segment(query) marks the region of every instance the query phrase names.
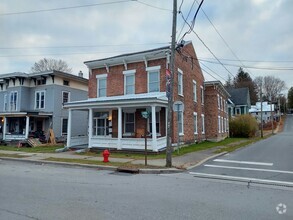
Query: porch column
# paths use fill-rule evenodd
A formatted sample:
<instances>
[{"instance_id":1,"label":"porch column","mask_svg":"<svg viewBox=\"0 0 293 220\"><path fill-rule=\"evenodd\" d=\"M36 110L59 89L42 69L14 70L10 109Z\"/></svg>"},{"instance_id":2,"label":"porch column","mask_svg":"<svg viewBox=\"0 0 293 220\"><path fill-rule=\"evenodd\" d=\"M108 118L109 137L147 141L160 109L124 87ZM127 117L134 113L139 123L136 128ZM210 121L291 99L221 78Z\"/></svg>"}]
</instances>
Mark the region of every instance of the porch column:
<instances>
[{"instance_id":1,"label":"porch column","mask_svg":"<svg viewBox=\"0 0 293 220\"><path fill-rule=\"evenodd\" d=\"M118 144L117 149L121 149L122 148L121 144L122 134L122 108L120 107L118 107Z\"/></svg>"},{"instance_id":2,"label":"porch column","mask_svg":"<svg viewBox=\"0 0 293 220\"><path fill-rule=\"evenodd\" d=\"M93 129L93 110L91 107L89 110L89 118L88 127L89 125L88 133L89 131L88 138L89 138L88 143L89 146L87 147L91 148L92 147L92 143Z\"/></svg>"},{"instance_id":3,"label":"porch column","mask_svg":"<svg viewBox=\"0 0 293 220\"><path fill-rule=\"evenodd\" d=\"M7 130L6 132L7 128L7 124L6 126L7 122L7 119L4 115L3 129L3 140L6 140L6 136Z\"/></svg>"},{"instance_id":4,"label":"porch column","mask_svg":"<svg viewBox=\"0 0 293 220\"><path fill-rule=\"evenodd\" d=\"M30 117L28 116L26 116L26 125L25 134L25 138L28 139L29 133L29 123Z\"/></svg>"},{"instance_id":5,"label":"porch column","mask_svg":"<svg viewBox=\"0 0 293 220\"><path fill-rule=\"evenodd\" d=\"M67 133L67 146L65 147L69 148L71 145L71 134L72 118L72 109L69 109L68 112L68 118Z\"/></svg>"},{"instance_id":6,"label":"porch column","mask_svg":"<svg viewBox=\"0 0 293 220\"><path fill-rule=\"evenodd\" d=\"M152 116L152 145L153 151L157 151L157 140L156 125L156 106L152 106L152 114L151 112Z\"/></svg>"}]
</instances>

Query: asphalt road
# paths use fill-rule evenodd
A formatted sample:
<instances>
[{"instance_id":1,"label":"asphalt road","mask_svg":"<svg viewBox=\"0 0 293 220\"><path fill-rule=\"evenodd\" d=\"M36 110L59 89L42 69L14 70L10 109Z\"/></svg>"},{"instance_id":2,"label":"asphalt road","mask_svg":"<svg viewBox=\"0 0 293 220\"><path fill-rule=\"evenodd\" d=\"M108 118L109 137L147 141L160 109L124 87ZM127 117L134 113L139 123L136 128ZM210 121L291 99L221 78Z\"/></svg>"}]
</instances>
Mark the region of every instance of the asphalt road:
<instances>
[{"instance_id":1,"label":"asphalt road","mask_svg":"<svg viewBox=\"0 0 293 220\"><path fill-rule=\"evenodd\" d=\"M207 162L198 167L191 170L191 174L196 174L198 175L205 174L211 177L226 177L224 178L234 177L263 180L268 182L284 184L283 183L293 184L293 116L288 114L284 129L284 131L267 139L258 142L247 147Z\"/></svg>"},{"instance_id":2,"label":"asphalt road","mask_svg":"<svg viewBox=\"0 0 293 220\"><path fill-rule=\"evenodd\" d=\"M248 185L243 182L196 178L187 173L156 175L135 175L75 167L71 168L51 165L37 165L29 163L7 161L3 160L0 163L0 219L9 220L49 219L59 220L88 219L116 219L123 220L154 219L158 220L163 219L207 219L212 220L231 219L262 219L266 220L273 219L293 219L293 188L255 184ZM280 205L279 213L276 208L280 203L287 206Z\"/></svg>"}]
</instances>

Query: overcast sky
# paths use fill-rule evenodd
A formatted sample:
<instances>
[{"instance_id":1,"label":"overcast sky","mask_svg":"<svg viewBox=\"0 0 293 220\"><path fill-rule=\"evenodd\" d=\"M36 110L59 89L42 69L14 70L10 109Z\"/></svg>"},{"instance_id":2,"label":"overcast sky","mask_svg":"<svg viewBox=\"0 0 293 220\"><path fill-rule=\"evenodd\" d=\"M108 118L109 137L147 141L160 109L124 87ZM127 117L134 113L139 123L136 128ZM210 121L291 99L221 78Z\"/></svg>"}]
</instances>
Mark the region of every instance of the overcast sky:
<instances>
[{"instance_id":1,"label":"overcast sky","mask_svg":"<svg viewBox=\"0 0 293 220\"><path fill-rule=\"evenodd\" d=\"M45 57L65 60L73 70L73 74L77 74L81 69L87 77L89 72L83 62L90 60L104 58L125 53L155 48L168 45L171 40L172 16L172 0L139 0L135 1L119 0L42 0L0 0L0 74L14 72L29 72L32 65L37 61ZM206 79L223 81L230 75L236 75L239 66L245 66L251 77L270 75L280 78L286 82L289 89L293 84L293 0L205 0L196 19L194 30L200 38L193 33L188 34L184 37L185 41L192 40ZM193 0L178 0L178 10L182 2L181 11L186 20L190 23L198 6L197 2ZM183 26L184 22L180 14L178 14L177 25L177 41L188 29L188 25ZM225 68L215 58L212 53L221 61ZM191 9L190 16L186 17Z\"/></svg>"}]
</instances>

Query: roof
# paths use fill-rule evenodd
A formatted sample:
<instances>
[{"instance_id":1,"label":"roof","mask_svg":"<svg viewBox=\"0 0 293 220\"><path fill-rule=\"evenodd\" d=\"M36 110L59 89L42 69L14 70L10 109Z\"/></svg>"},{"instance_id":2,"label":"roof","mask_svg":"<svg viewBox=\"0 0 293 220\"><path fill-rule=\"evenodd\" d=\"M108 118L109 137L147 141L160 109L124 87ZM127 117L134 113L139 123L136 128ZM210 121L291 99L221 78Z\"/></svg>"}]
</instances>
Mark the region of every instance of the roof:
<instances>
[{"instance_id":1,"label":"roof","mask_svg":"<svg viewBox=\"0 0 293 220\"><path fill-rule=\"evenodd\" d=\"M222 91L224 92L227 97L230 97L230 95L228 91L226 89L221 82L222 81L208 81L204 82L204 85L207 86L215 86L215 85L219 86Z\"/></svg>"},{"instance_id":2,"label":"roof","mask_svg":"<svg viewBox=\"0 0 293 220\"><path fill-rule=\"evenodd\" d=\"M163 47L141 51L132 53L128 53L115 56L107 58L100 59L89 61L85 61L84 63L87 67L92 68L100 68L105 67L105 65L111 66L125 64L125 63L129 63L141 61L152 60L156 59L165 58L170 52L170 46L165 46ZM184 46L191 43L191 41L184 42Z\"/></svg>"},{"instance_id":3,"label":"roof","mask_svg":"<svg viewBox=\"0 0 293 220\"><path fill-rule=\"evenodd\" d=\"M227 88L228 93L232 96L230 98L235 105L248 105L250 108L250 100L249 89L246 87L242 88Z\"/></svg>"},{"instance_id":4,"label":"roof","mask_svg":"<svg viewBox=\"0 0 293 220\"><path fill-rule=\"evenodd\" d=\"M6 79L19 77L28 78L37 78L43 76L59 76L64 78L71 79L81 82L86 83L88 82L88 79L75 75L68 73L63 72L54 70L51 71L39 72L30 73L18 72L9 73L5 74L0 74L0 80L2 79Z\"/></svg>"},{"instance_id":5,"label":"roof","mask_svg":"<svg viewBox=\"0 0 293 220\"><path fill-rule=\"evenodd\" d=\"M168 100L166 96L166 92L152 92L154 93L149 93L133 94L117 96L102 97L96 98L90 98L86 100L85 100L70 102L64 104L64 108L79 108L92 106L101 107L116 107L119 105L127 106L132 105L136 106L140 104L148 105L148 106L152 103L159 103L164 105L168 105Z\"/></svg>"},{"instance_id":6,"label":"roof","mask_svg":"<svg viewBox=\"0 0 293 220\"><path fill-rule=\"evenodd\" d=\"M264 112L271 112L271 108L273 112L274 110L274 104L268 104L268 102L263 102L262 105L263 109L262 110ZM252 105L250 110L249 111L250 113L257 112L261 112L261 104L260 102L257 102L256 105Z\"/></svg>"}]
</instances>

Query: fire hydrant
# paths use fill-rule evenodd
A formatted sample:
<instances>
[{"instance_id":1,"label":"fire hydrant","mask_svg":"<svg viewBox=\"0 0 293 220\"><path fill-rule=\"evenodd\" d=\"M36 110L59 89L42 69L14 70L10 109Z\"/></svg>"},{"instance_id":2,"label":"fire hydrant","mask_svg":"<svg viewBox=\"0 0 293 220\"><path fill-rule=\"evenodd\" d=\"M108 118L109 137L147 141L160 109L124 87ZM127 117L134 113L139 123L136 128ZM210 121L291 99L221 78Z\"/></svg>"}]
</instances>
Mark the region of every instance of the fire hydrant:
<instances>
[{"instance_id":1,"label":"fire hydrant","mask_svg":"<svg viewBox=\"0 0 293 220\"><path fill-rule=\"evenodd\" d=\"M109 162L109 158L108 160L110 153L106 148L103 152L103 156L104 158L103 162L106 162L104 163Z\"/></svg>"}]
</instances>

